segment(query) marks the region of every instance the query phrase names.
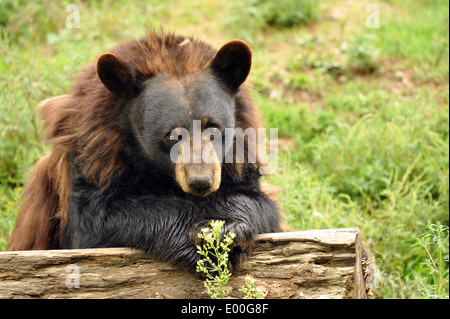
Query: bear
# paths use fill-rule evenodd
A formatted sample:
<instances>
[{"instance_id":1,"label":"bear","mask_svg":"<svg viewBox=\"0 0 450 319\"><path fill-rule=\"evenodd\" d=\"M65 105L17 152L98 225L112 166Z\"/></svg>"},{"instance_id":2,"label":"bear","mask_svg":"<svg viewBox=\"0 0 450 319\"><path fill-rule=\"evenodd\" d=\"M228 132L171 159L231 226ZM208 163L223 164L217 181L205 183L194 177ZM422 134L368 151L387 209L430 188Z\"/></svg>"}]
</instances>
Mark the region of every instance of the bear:
<instances>
[{"instance_id":1,"label":"bear","mask_svg":"<svg viewBox=\"0 0 450 319\"><path fill-rule=\"evenodd\" d=\"M280 214L278 206L262 189L260 181L262 164L254 144L249 138L242 138L244 146L240 151L236 143L239 133L249 128L257 130L261 125L261 114L251 101L246 80L251 69L252 51L244 41L234 40L225 44L218 50L198 39L161 32L147 31L146 37L120 44L87 65L77 77L68 94L45 100L38 105L37 111L43 120L44 142L51 144L51 150L37 162L23 190L22 203L8 246L10 250L101 248L106 247L130 247L144 250L154 258L193 270L199 258L195 246L201 243L196 235L213 220L225 220L224 233L233 232L235 236L230 257L230 268L243 262L253 246L256 234L280 232ZM227 141L227 134L237 128ZM247 160L252 153L256 161Z\"/></svg>"}]
</instances>

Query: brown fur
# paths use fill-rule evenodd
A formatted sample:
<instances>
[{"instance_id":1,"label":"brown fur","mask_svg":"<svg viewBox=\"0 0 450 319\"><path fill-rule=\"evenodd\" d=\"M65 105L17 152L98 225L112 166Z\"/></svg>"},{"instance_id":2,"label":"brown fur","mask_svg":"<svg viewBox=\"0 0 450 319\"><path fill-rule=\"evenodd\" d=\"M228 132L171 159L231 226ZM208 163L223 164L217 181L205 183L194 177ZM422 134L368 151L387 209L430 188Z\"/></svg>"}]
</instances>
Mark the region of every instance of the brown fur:
<instances>
[{"instance_id":1,"label":"brown fur","mask_svg":"<svg viewBox=\"0 0 450 319\"><path fill-rule=\"evenodd\" d=\"M113 179L126 167L127 163L121 161L119 153L123 146L117 115L118 110L113 107L116 98L107 90L98 77L95 63L90 63L79 76L68 95L46 100L40 103L38 110L39 114L44 120L45 142L52 145L51 151L38 162L31 172L31 176L24 189L23 200L14 230L8 244L8 250L48 249L58 248L60 235L67 222L68 206L70 194L70 165L78 165L88 180L106 189ZM195 78L198 71L209 67L216 53L209 45L191 38L187 39L169 34L148 32L145 38L120 45L110 52L137 70L137 74L145 78L164 71L174 77ZM237 126L244 129L250 127L257 129L260 125L260 114L250 101L246 87L243 85L236 99L237 109ZM240 167L227 165L226 169L239 173ZM70 154L77 154L75 164L70 159Z\"/></svg>"}]
</instances>

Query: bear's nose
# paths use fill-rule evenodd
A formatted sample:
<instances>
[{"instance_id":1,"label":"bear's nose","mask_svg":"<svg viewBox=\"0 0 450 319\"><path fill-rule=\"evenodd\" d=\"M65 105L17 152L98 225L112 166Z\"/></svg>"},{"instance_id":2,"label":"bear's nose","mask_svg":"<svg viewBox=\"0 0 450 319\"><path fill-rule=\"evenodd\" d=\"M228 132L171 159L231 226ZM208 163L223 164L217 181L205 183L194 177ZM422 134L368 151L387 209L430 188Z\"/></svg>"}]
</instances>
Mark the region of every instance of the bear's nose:
<instances>
[{"instance_id":1,"label":"bear's nose","mask_svg":"<svg viewBox=\"0 0 450 319\"><path fill-rule=\"evenodd\" d=\"M201 194L204 193L209 190L212 185L212 179L208 176L191 176L193 177L189 177L188 181L189 187L195 191L196 192Z\"/></svg>"}]
</instances>

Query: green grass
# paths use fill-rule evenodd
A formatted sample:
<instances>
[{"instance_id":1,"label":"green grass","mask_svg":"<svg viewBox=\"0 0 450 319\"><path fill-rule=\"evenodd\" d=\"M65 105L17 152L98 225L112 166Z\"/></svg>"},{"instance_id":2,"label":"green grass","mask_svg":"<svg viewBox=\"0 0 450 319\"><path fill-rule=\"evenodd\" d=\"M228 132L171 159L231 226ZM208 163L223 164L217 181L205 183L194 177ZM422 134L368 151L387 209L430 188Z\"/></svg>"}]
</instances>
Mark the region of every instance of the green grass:
<instances>
[{"instance_id":1,"label":"green grass","mask_svg":"<svg viewBox=\"0 0 450 319\"><path fill-rule=\"evenodd\" d=\"M449 227L442 225L438 222L436 224L428 223L426 226L426 232L418 238L417 245L421 247L427 252L428 257L423 263L422 261L423 268L422 272L418 274L416 280L419 285L419 290L421 298L426 299L445 298L449 298L448 290L449 276L449 270L446 266L448 262L449 236Z\"/></svg>"},{"instance_id":2,"label":"green grass","mask_svg":"<svg viewBox=\"0 0 450 319\"><path fill-rule=\"evenodd\" d=\"M417 243L429 223L449 225L449 115L448 78L449 40L448 3L442 0L380 1L380 29L365 28L366 1L287 1L275 2L259 0L233 1L107 1L74 2L80 6L80 29L65 29L65 6L52 1L0 1L0 248L4 249L16 215L20 194L27 172L47 147L41 143L40 124L32 112L40 100L64 93L84 64L119 42L145 35L145 26L162 27L174 32L197 36L217 47L234 38L244 38L253 48L253 66L250 78L254 101L263 112L267 127L278 128L279 136L293 145L279 155L278 173L268 177L271 182L282 187L280 205L291 230L346 227L360 227L366 245L381 272L380 287L373 290L375 298L423 298L425 287L433 284L434 271L425 268L430 257L425 249ZM432 297L448 296L448 277L443 289ZM444 250L443 267L448 270L448 249ZM291 7L278 5L285 2Z\"/></svg>"}]
</instances>

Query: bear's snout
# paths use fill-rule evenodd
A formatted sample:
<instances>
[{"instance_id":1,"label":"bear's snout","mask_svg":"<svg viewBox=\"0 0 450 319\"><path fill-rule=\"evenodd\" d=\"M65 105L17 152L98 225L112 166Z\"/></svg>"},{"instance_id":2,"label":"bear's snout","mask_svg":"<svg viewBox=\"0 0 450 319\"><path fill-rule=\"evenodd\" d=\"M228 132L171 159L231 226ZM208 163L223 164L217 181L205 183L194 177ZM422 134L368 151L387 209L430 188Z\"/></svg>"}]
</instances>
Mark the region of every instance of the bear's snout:
<instances>
[{"instance_id":1,"label":"bear's snout","mask_svg":"<svg viewBox=\"0 0 450 319\"><path fill-rule=\"evenodd\" d=\"M192 163L178 163L176 166L176 179L184 192L199 196L206 196L215 191L220 187L221 179L221 166L219 162L213 163L200 163L196 164Z\"/></svg>"},{"instance_id":2,"label":"bear's snout","mask_svg":"<svg viewBox=\"0 0 450 319\"><path fill-rule=\"evenodd\" d=\"M209 191L213 183L212 178L208 176L193 176L189 177L188 182L189 187L197 193L199 194L203 194Z\"/></svg>"},{"instance_id":3,"label":"bear's snout","mask_svg":"<svg viewBox=\"0 0 450 319\"><path fill-rule=\"evenodd\" d=\"M221 183L221 164L219 158L211 141L200 140L200 152L196 152L194 149L194 143L193 138L189 140L181 143L179 148L176 152L178 155L175 167L175 178L178 183L184 192L203 197L218 190Z\"/></svg>"}]
</instances>

